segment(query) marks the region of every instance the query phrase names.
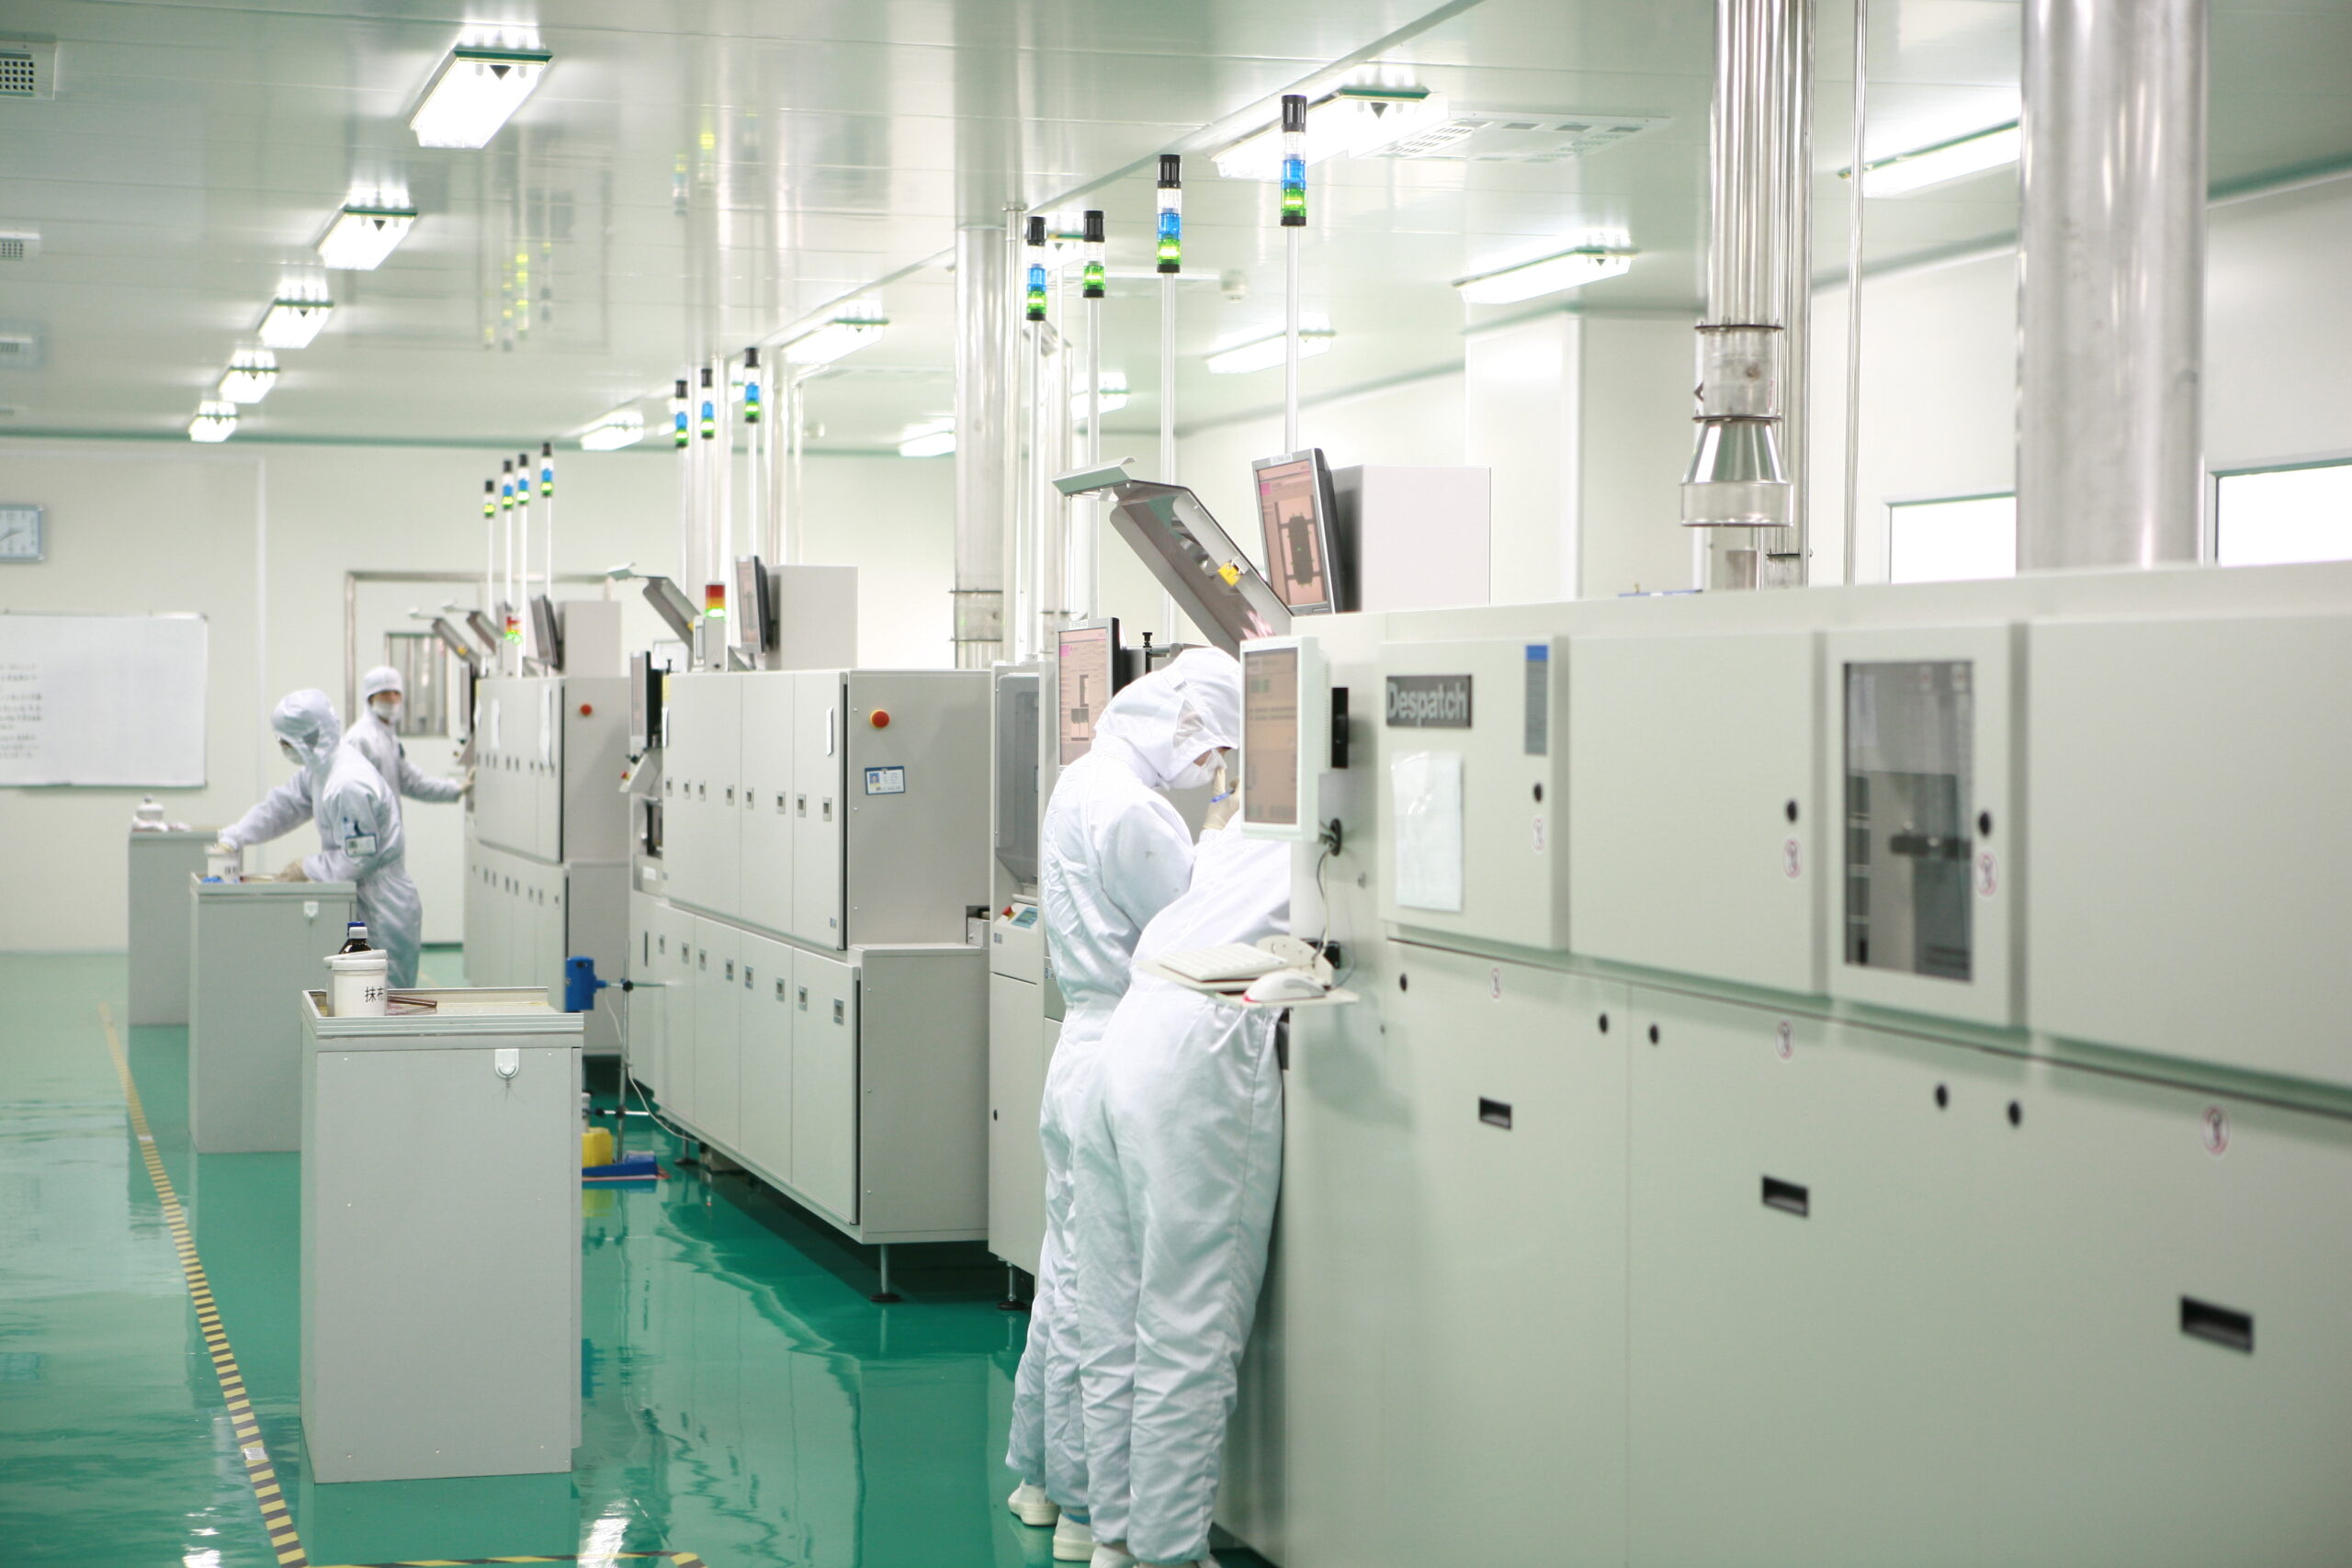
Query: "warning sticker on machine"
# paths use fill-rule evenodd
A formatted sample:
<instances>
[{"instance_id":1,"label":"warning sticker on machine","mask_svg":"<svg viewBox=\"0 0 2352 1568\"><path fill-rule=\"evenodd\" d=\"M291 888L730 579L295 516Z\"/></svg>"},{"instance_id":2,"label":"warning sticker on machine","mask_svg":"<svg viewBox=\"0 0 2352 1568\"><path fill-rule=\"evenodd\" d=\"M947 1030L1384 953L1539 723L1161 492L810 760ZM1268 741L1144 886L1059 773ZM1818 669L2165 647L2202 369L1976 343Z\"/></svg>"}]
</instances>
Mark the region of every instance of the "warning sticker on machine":
<instances>
[{"instance_id":1,"label":"warning sticker on machine","mask_svg":"<svg viewBox=\"0 0 2352 1568\"><path fill-rule=\"evenodd\" d=\"M865 770L865 793L869 795L899 795L906 793L906 780L905 770L902 766L870 767Z\"/></svg>"}]
</instances>

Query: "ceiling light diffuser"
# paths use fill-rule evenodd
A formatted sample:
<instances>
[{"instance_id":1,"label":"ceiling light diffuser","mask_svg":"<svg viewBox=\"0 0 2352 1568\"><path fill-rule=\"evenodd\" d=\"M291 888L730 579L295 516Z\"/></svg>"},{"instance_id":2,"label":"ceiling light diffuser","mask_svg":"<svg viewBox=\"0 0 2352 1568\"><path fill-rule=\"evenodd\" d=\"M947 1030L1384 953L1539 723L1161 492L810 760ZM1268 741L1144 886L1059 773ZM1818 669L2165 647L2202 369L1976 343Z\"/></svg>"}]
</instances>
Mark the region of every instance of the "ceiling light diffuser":
<instances>
[{"instance_id":1,"label":"ceiling light diffuser","mask_svg":"<svg viewBox=\"0 0 2352 1568\"><path fill-rule=\"evenodd\" d=\"M1101 409L1106 414L1126 406L1130 400L1130 389L1124 375L1104 375L1101 390ZM1071 395L1071 411L1073 419L1083 420L1088 416L1088 394L1082 388Z\"/></svg>"},{"instance_id":2,"label":"ceiling light diffuser","mask_svg":"<svg viewBox=\"0 0 2352 1568\"><path fill-rule=\"evenodd\" d=\"M219 383L218 391L220 398L236 404L256 404L267 395L279 373L275 355L266 349L243 349L234 354L228 369Z\"/></svg>"},{"instance_id":3,"label":"ceiling light diffuser","mask_svg":"<svg viewBox=\"0 0 2352 1568\"><path fill-rule=\"evenodd\" d=\"M1506 304L1540 297L1626 273L1630 268L1634 252L1583 248L1455 281L1454 286L1466 302L1481 304Z\"/></svg>"},{"instance_id":4,"label":"ceiling light diffuser","mask_svg":"<svg viewBox=\"0 0 2352 1568\"><path fill-rule=\"evenodd\" d=\"M1418 87L1346 88L1308 106L1304 158L1309 166L1336 156L1365 156L1446 120L1446 101ZM1221 178L1279 181L1283 151L1280 118L1214 155L1213 161Z\"/></svg>"},{"instance_id":5,"label":"ceiling light diffuser","mask_svg":"<svg viewBox=\"0 0 2352 1568\"><path fill-rule=\"evenodd\" d=\"M298 349L308 345L318 334L334 307L325 299L279 299L274 300L259 325L258 335L264 344L274 349Z\"/></svg>"},{"instance_id":6,"label":"ceiling light diffuser","mask_svg":"<svg viewBox=\"0 0 2352 1568\"><path fill-rule=\"evenodd\" d=\"M902 457L917 458L947 456L956 451L956 437L952 422L943 421L929 425L911 428L899 445L898 451Z\"/></svg>"},{"instance_id":7,"label":"ceiling light diffuser","mask_svg":"<svg viewBox=\"0 0 2352 1568\"><path fill-rule=\"evenodd\" d=\"M1205 358L1206 369L1215 374L1241 374L1280 367L1286 361L1285 334L1278 332L1264 337L1246 341L1214 352ZM1328 352L1336 334L1329 326L1302 328L1299 352L1302 359Z\"/></svg>"},{"instance_id":8,"label":"ceiling light diffuser","mask_svg":"<svg viewBox=\"0 0 2352 1568\"><path fill-rule=\"evenodd\" d=\"M472 149L484 146L537 86L552 59L545 51L460 46L440 66L409 124L422 146Z\"/></svg>"},{"instance_id":9,"label":"ceiling light diffuser","mask_svg":"<svg viewBox=\"0 0 2352 1568\"><path fill-rule=\"evenodd\" d=\"M374 270L401 241L418 217L414 209L362 204L345 205L315 248L325 266L339 270Z\"/></svg>"},{"instance_id":10,"label":"ceiling light diffuser","mask_svg":"<svg viewBox=\"0 0 2352 1568\"><path fill-rule=\"evenodd\" d=\"M1958 180L2018 162L2020 152L2020 128L2016 120L1924 148L1865 164L1863 192L1869 197L1899 196Z\"/></svg>"},{"instance_id":11,"label":"ceiling light diffuser","mask_svg":"<svg viewBox=\"0 0 2352 1568\"><path fill-rule=\"evenodd\" d=\"M198 412L187 429L191 441L211 444L224 442L233 434L238 423L236 404L224 400L205 400L199 404Z\"/></svg>"},{"instance_id":12,"label":"ceiling light diffuser","mask_svg":"<svg viewBox=\"0 0 2352 1568\"><path fill-rule=\"evenodd\" d=\"M596 451L615 450L633 445L642 438L645 429L642 414L634 409L616 411L605 416L579 435L579 444L584 450Z\"/></svg>"},{"instance_id":13,"label":"ceiling light diffuser","mask_svg":"<svg viewBox=\"0 0 2352 1568\"><path fill-rule=\"evenodd\" d=\"M889 322L876 311L861 308L837 313L830 321L784 344L783 352L788 363L803 366L828 365L880 338Z\"/></svg>"}]
</instances>

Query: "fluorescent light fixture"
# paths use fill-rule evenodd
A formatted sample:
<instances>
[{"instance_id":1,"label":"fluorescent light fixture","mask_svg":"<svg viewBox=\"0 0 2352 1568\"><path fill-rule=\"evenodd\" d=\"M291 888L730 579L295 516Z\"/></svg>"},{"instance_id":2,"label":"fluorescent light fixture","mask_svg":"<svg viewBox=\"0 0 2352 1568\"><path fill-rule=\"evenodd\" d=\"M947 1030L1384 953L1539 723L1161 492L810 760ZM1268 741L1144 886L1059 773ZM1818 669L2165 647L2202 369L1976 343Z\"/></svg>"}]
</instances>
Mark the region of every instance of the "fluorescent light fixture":
<instances>
[{"instance_id":1,"label":"fluorescent light fixture","mask_svg":"<svg viewBox=\"0 0 2352 1568\"><path fill-rule=\"evenodd\" d=\"M838 310L831 321L783 344L783 354L789 364L810 367L827 365L879 339L889 323L876 307L854 306Z\"/></svg>"},{"instance_id":2,"label":"fluorescent light fixture","mask_svg":"<svg viewBox=\"0 0 2352 1568\"><path fill-rule=\"evenodd\" d=\"M1305 161L1311 165L1336 156L1363 156L1443 121L1448 117L1444 99L1418 87L1348 87L1308 106ZM1268 181L1279 180L1283 152L1281 124L1279 118L1212 156L1220 177Z\"/></svg>"},{"instance_id":3,"label":"fluorescent light fixture","mask_svg":"<svg viewBox=\"0 0 2352 1568\"><path fill-rule=\"evenodd\" d=\"M374 270L401 241L415 222L417 212L409 208L355 203L344 206L315 249L326 267L340 270Z\"/></svg>"},{"instance_id":4,"label":"fluorescent light fixture","mask_svg":"<svg viewBox=\"0 0 2352 1568\"><path fill-rule=\"evenodd\" d=\"M198 412L187 429L191 441L211 444L225 442L233 434L238 423L237 406L232 401L209 400L200 402Z\"/></svg>"},{"instance_id":5,"label":"fluorescent light fixture","mask_svg":"<svg viewBox=\"0 0 2352 1568\"><path fill-rule=\"evenodd\" d=\"M910 428L897 447L899 457L914 458L947 456L956 451L956 436L952 421L940 421L930 424Z\"/></svg>"},{"instance_id":6,"label":"fluorescent light fixture","mask_svg":"<svg viewBox=\"0 0 2352 1568\"><path fill-rule=\"evenodd\" d=\"M422 146L472 149L485 146L538 85L548 68L552 57L545 51L459 46L442 62L409 124Z\"/></svg>"},{"instance_id":7,"label":"fluorescent light fixture","mask_svg":"<svg viewBox=\"0 0 2352 1568\"><path fill-rule=\"evenodd\" d=\"M2018 162L2020 152L2020 129L2015 121L1865 164L1863 192L1867 197L1896 197L1961 179Z\"/></svg>"},{"instance_id":8,"label":"fluorescent light fixture","mask_svg":"<svg viewBox=\"0 0 2352 1568\"><path fill-rule=\"evenodd\" d=\"M1561 291L1628 272L1634 252L1587 248L1568 252L1455 281L1454 286L1466 302L1480 304L1508 304Z\"/></svg>"},{"instance_id":9,"label":"fluorescent light fixture","mask_svg":"<svg viewBox=\"0 0 2352 1568\"><path fill-rule=\"evenodd\" d=\"M233 355L229 368L219 383L218 391L220 398L235 404L257 404L267 395L279 373L276 355L267 349L240 349Z\"/></svg>"},{"instance_id":10,"label":"fluorescent light fixture","mask_svg":"<svg viewBox=\"0 0 2352 1568\"><path fill-rule=\"evenodd\" d=\"M1123 374L1106 374L1102 381L1101 396L1101 409L1106 414L1126 406L1130 400L1130 389ZM1082 388L1071 395L1071 411L1073 419L1083 420L1088 416L1088 395Z\"/></svg>"},{"instance_id":11,"label":"fluorescent light fixture","mask_svg":"<svg viewBox=\"0 0 2352 1568\"><path fill-rule=\"evenodd\" d=\"M593 451L610 451L634 445L643 437L645 428L642 414L634 409L614 411L581 434L579 443L582 449Z\"/></svg>"},{"instance_id":12,"label":"fluorescent light fixture","mask_svg":"<svg viewBox=\"0 0 2352 1568\"><path fill-rule=\"evenodd\" d=\"M1206 358L1206 369L1215 374L1242 374L1280 367L1286 361L1285 333L1277 332L1266 336L1244 341L1213 352ZM1336 334L1328 325L1302 327L1299 355L1304 358L1328 352Z\"/></svg>"},{"instance_id":13,"label":"fluorescent light fixture","mask_svg":"<svg viewBox=\"0 0 2352 1568\"><path fill-rule=\"evenodd\" d=\"M308 345L322 328L334 307L329 299L322 299L279 298L272 302L259 325L258 335L263 344L274 349L298 349Z\"/></svg>"}]
</instances>

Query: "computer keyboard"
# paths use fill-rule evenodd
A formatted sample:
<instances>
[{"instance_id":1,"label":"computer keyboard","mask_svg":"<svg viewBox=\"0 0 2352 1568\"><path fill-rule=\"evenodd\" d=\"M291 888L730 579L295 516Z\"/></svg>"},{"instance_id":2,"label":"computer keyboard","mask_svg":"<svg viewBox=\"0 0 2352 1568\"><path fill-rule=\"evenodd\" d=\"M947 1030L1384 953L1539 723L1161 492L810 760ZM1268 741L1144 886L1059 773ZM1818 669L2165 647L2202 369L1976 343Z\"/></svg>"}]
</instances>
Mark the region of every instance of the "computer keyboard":
<instances>
[{"instance_id":1,"label":"computer keyboard","mask_svg":"<svg viewBox=\"0 0 2352 1568\"><path fill-rule=\"evenodd\" d=\"M1245 943L1232 943L1163 956L1157 961L1161 967L1194 984L1212 986L1246 983L1286 966L1284 960L1257 946Z\"/></svg>"}]
</instances>

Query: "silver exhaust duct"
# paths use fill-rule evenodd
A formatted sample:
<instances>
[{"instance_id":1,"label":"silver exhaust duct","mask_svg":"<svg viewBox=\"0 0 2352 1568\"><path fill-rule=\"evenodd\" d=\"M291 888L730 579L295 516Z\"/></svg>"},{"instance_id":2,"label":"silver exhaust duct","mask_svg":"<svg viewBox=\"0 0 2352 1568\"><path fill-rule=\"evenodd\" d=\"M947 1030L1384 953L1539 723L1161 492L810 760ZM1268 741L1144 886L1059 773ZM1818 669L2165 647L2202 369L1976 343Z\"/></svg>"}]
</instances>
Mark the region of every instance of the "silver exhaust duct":
<instances>
[{"instance_id":1,"label":"silver exhaust duct","mask_svg":"<svg viewBox=\"0 0 2352 1568\"><path fill-rule=\"evenodd\" d=\"M2021 570L2144 567L2198 559L2204 501L2201 397L2207 181L2207 0L2025 0L2019 280L2018 562Z\"/></svg>"},{"instance_id":2,"label":"silver exhaust duct","mask_svg":"<svg viewBox=\"0 0 2352 1568\"><path fill-rule=\"evenodd\" d=\"M1786 529L1801 523L1795 471L1802 461L1789 417L1804 344L1790 341L1804 314L1797 296L1810 285L1803 259L1810 213L1807 124L1811 62L1809 0L1717 0L1715 94L1711 126L1712 224L1708 258L1708 316L1698 329L1697 447L1682 485L1682 521L1687 526ZM1740 585L1774 580L1753 553L1733 568ZM1781 554L1802 563L1801 544Z\"/></svg>"}]
</instances>

